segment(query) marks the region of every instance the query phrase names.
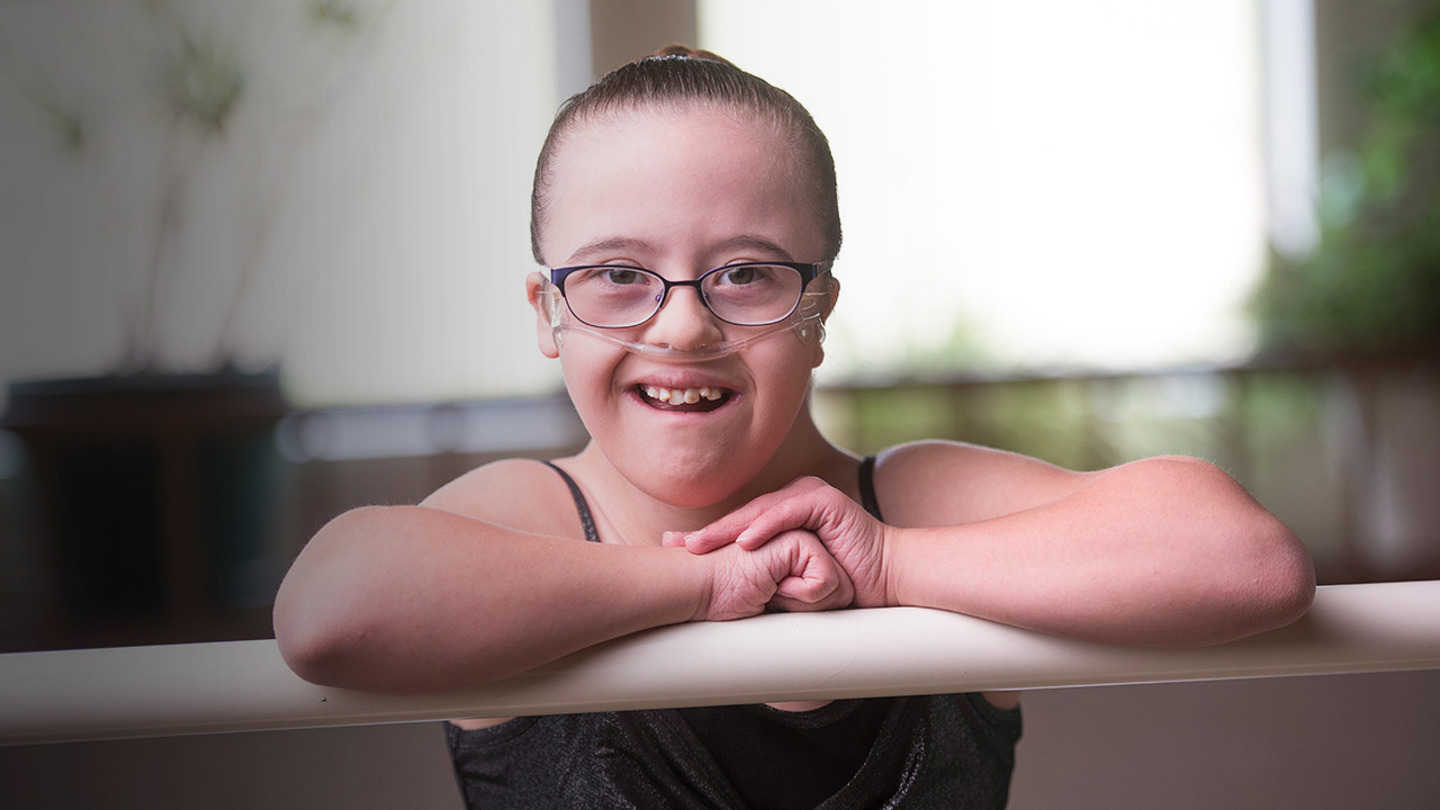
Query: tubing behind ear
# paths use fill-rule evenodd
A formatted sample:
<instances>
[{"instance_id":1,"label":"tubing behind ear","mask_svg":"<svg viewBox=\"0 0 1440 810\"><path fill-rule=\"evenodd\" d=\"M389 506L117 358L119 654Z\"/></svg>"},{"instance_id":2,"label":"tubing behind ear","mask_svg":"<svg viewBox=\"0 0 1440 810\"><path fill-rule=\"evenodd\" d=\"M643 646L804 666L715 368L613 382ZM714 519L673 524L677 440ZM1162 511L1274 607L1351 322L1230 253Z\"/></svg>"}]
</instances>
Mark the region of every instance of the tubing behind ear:
<instances>
[{"instance_id":1,"label":"tubing behind ear","mask_svg":"<svg viewBox=\"0 0 1440 810\"><path fill-rule=\"evenodd\" d=\"M825 336L825 328L823 320L816 318L805 318L796 324L794 328L798 337L803 344L808 345L815 343L823 343Z\"/></svg>"},{"instance_id":2,"label":"tubing behind ear","mask_svg":"<svg viewBox=\"0 0 1440 810\"><path fill-rule=\"evenodd\" d=\"M563 317L563 304L558 289L548 283L544 292L547 317L552 328L556 328L561 325Z\"/></svg>"},{"instance_id":3,"label":"tubing behind ear","mask_svg":"<svg viewBox=\"0 0 1440 810\"><path fill-rule=\"evenodd\" d=\"M565 306L558 288L546 282L543 292L544 300L543 304L548 322L552 329L553 338L557 348L563 347L566 330L563 326Z\"/></svg>"},{"instance_id":4,"label":"tubing behind ear","mask_svg":"<svg viewBox=\"0 0 1440 810\"><path fill-rule=\"evenodd\" d=\"M802 298L799 310L801 317L794 327L797 335L803 344L823 343L825 335L824 317L829 314L824 310L829 299L828 289L824 292L807 292ZM834 281L827 276L831 284Z\"/></svg>"}]
</instances>

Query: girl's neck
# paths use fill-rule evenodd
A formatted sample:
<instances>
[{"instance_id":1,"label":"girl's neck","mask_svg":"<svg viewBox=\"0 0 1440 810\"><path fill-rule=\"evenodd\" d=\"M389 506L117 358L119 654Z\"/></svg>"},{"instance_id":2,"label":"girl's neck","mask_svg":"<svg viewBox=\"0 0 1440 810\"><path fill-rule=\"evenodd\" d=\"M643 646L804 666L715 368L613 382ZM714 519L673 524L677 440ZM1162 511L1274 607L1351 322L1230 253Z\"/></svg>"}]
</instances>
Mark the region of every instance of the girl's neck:
<instances>
[{"instance_id":1,"label":"girl's neck","mask_svg":"<svg viewBox=\"0 0 1440 810\"><path fill-rule=\"evenodd\" d=\"M626 478L592 442L568 464L585 491L603 542L633 544L659 544L663 532L697 529L733 511L756 497L782 488L797 478L808 475L820 477L853 497L858 497L857 463L854 457L833 445L822 436L807 411L801 414L786 440L761 472L721 501L701 507L683 507L674 505L641 489Z\"/></svg>"}]
</instances>

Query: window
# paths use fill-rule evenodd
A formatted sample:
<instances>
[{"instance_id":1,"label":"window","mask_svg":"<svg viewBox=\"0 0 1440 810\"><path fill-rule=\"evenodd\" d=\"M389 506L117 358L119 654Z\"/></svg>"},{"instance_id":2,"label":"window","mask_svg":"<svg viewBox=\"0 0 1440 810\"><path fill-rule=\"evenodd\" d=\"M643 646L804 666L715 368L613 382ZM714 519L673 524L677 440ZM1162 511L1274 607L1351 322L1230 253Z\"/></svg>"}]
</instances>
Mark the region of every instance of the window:
<instances>
[{"instance_id":1,"label":"window","mask_svg":"<svg viewBox=\"0 0 1440 810\"><path fill-rule=\"evenodd\" d=\"M1252 343L1241 306L1263 266L1266 234L1261 144L1257 23L1250 3L1027 0L1023 2L896 2L883 5L822 0L701 0L700 42L793 93L810 109L831 140L838 165L846 241L835 270L843 285L821 379L882 378L893 373L1079 366L1128 368L1241 359Z\"/></svg>"}]
</instances>

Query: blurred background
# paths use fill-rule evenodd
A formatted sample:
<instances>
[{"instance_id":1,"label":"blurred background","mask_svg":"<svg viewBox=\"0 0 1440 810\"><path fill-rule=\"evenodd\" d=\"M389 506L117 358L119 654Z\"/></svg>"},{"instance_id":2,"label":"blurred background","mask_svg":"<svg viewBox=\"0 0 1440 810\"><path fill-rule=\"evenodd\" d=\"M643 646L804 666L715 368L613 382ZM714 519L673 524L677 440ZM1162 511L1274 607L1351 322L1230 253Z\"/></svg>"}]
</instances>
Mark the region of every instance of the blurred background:
<instances>
[{"instance_id":1,"label":"blurred background","mask_svg":"<svg viewBox=\"0 0 1440 810\"><path fill-rule=\"evenodd\" d=\"M535 155L557 104L601 73L672 41L706 46L797 95L829 135L838 167L845 246L834 270L843 285L815 400L825 432L860 453L914 438L944 437L989 444L1087 470L1159 453L1193 454L1220 463L1303 536L1325 584L1440 577L1440 3L1429 0L924 1L722 0L262 0L0 1L0 651L269 637L269 602L291 558L322 523L352 505L411 502L489 458L570 453L586 440L552 364L537 352L521 281L530 270L527 199ZM1135 746L1131 734L1125 770L1157 750L1205 763L1177 778L1200 806L1342 806L1343 793L1316 775L1342 759L1386 774L1394 802L1440 797L1440 782L1406 757L1438 747L1434 679L1369 676L1278 687L1256 684L1037 694L1017 782L1017 806L1075 806L1076 791L1099 790L1093 804L1120 806L1102 763L1076 764L1064 728L1114 724L1141 695L1151 717L1189 705L1240 706L1277 741L1223 754L1225 732L1175 732L1192 747ZM402 728L255 735L237 806L373 802L431 789L451 797L437 731ZM19 774L43 756L131 762L113 781L182 749L160 741L1 751ZM353 781L356 751L417 767L418 783ZM1383 753L1345 721L1378 723L1354 698L1390 694ZM86 803L85 782L31 780L37 807ZM313 766L283 776L253 757L302 749ZM1204 769L1248 776L1195 787ZM1335 737L1328 748L1296 754L1295 741ZM219 760L244 738L208 738ZM197 784L224 778L191 761ZM1340 726L1313 726L1322 704Z\"/></svg>"}]
</instances>

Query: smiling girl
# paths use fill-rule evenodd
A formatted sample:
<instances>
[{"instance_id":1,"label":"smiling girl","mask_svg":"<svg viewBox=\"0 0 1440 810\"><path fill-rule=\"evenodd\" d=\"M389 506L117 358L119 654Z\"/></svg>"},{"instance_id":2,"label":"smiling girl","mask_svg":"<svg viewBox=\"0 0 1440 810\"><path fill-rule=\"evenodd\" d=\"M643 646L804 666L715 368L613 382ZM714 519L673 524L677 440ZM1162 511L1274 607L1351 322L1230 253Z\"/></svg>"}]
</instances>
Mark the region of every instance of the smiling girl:
<instances>
[{"instance_id":1,"label":"smiling girl","mask_svg":"<svg viewBox=\"0 0 1440 810\"><path fill-rule=\"evenodd\" d=\"M596 643L666 623L744 618L765 611L904 605L941 608L1044 632L1120 644L1194 645L1221 642L1289 623L1305 611L1314 589L1310 559L1295 536L1222 471L1192 458L1150 459L1096 472L1071 472L1034 459L959 443L920 441L862 460L825 440L810 416L811 371L823 361L823 323L840 295L830 267L841 246L834 169L825 137L793 97L707 53L669 49L619 69L563 105L540 155L532 203L532 242L543 270L526 281L541 353L560 361L568 391L592 439L581 453L549 463L510 459L475 469L415 506L354 509L324 526L297 559L276 600L275 629L282 652L299 675L319 683L376 691L427 692L473 686L515 674ZM504 807L1002 807L1020 728L1015 695L992 694L461 721L446 726L467 802Z\"/></svg>"}]
</instances>

